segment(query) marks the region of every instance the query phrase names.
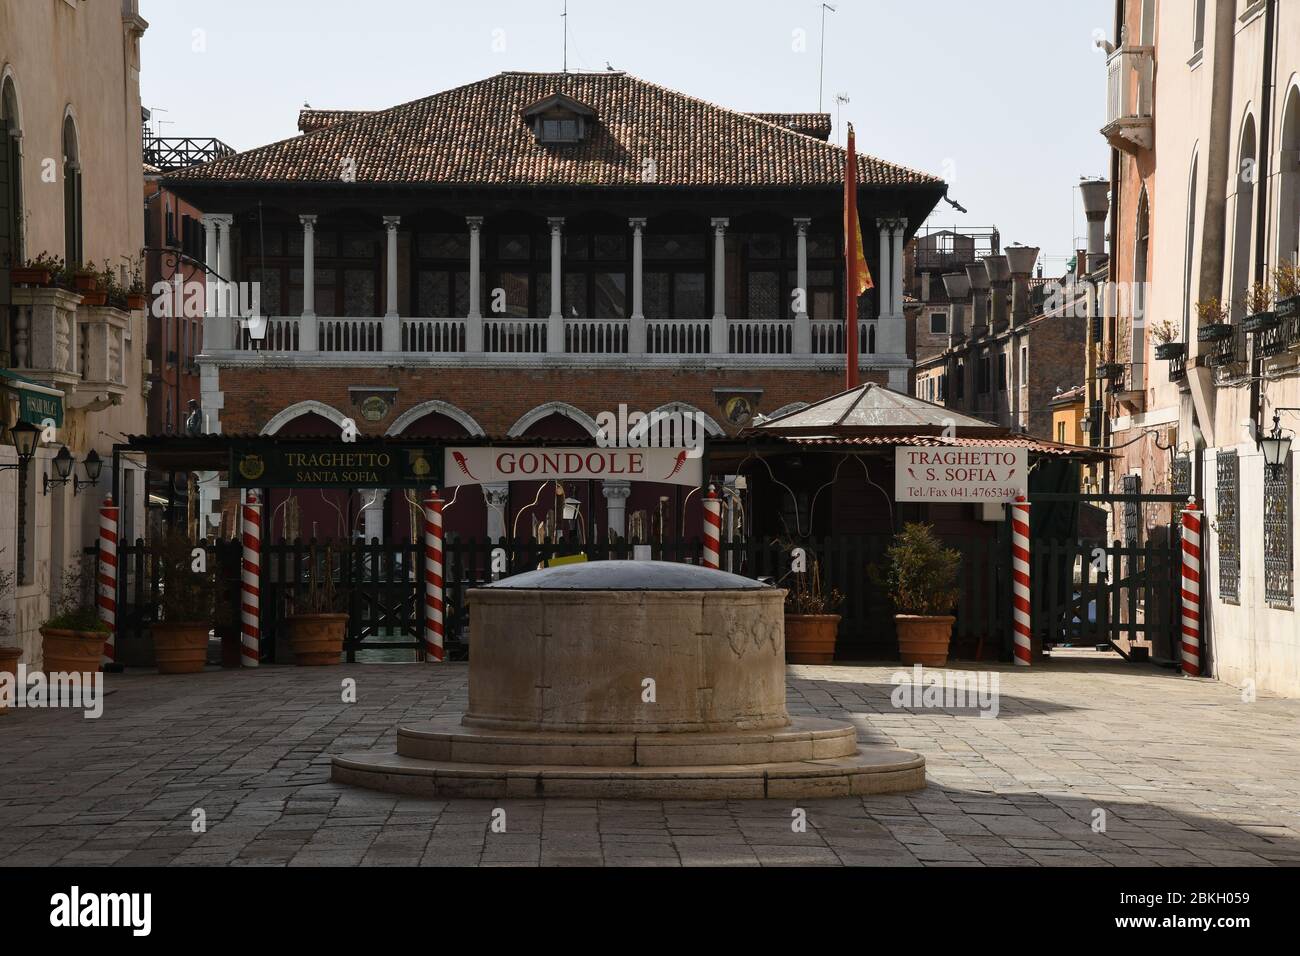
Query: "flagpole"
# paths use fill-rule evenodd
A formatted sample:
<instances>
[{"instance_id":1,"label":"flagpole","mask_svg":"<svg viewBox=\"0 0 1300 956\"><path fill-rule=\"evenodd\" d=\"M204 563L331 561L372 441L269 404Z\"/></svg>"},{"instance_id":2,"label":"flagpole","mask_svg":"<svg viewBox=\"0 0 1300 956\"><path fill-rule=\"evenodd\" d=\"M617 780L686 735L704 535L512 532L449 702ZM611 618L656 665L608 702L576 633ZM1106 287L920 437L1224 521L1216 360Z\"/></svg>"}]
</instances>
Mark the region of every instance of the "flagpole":
<instances>
[{"instance_id":1,"label":"flagpole","mask_svg":"<svg viewBox=\"0 0 1300 956\"><path fill-rule=\"evenodd\" d=\"M858 384L858 298L859 280L857 268L859 227L856 197L856 153L854 132L851 122L847 128L847 152L845 176L845 225L844 244L846 268L845 274L846 332L846 363L845 390L856 388Z\"/></svg>"}]
</instances>

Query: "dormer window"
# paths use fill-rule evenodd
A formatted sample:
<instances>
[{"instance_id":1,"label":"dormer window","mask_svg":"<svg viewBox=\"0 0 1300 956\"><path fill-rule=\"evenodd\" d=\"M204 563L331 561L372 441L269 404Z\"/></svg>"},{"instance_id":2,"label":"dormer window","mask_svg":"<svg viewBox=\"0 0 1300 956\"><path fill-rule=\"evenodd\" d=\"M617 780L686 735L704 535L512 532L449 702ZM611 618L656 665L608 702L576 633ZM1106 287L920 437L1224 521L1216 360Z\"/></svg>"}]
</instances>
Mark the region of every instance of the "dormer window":
<instances>
[{"instance_id":1,"label":"dormer window","mask_svg":"<svg viewBox=\"0 0 1300 956\"><path fill-rule=\"evenodd\" d=\"M522 114L540 143L562 145L582 142L587 136L594 123L596 114L592 109L565 94L552 94L526 108Z\"/></svg>"}]
</instances>

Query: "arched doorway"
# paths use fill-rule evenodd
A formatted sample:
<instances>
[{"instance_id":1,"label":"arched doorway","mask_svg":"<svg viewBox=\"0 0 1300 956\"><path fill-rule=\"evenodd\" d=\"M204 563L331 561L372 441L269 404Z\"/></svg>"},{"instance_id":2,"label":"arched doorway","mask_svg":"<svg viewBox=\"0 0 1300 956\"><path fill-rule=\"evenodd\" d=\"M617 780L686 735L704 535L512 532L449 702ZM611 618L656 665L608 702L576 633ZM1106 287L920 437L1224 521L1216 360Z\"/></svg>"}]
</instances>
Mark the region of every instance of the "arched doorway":
<instances>
[{"instance_id":1,"label":"arched doorway","mask_svg":"<svg viewBox=\"0 0 1300 956\"><path fill-rule=\"evenodd\" d=\"M388 431L388 435L412 438L427 438L452 443L457 439L482 436L485 432L472 416L450 403L432 400L414 407L398 417ZM447 538L483 539L487 527L487 508L484 491L479 486L465 485L444 492L444 533ZM421 526L422 494L409 488L389 493L385 523L395 541L416 542Z\"/></svg>"}]
</instances>

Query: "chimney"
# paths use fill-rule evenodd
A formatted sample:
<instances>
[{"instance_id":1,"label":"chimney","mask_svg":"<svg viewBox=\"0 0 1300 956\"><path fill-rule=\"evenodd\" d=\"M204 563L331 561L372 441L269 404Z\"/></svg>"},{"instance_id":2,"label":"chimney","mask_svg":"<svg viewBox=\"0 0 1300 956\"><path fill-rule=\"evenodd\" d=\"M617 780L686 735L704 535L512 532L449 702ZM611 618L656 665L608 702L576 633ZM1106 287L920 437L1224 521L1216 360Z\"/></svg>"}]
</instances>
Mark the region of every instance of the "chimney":
<instances>
[{"instance_id":1,"label":"chimney","mask_svg":"<svg viewBox=\"0 0 1300 956\"><path fill-rule=\"evenodd\" d=\"M970 298L971 285L969 277L963 273L955 273L942 276L942 280L949 299L949 346L954 347L965 339L965 310Z\"/></svg>"},{"instance_id":2,"label":"chimney","mask_svg":"<svg viewBox=\"0 0 1300 956\"><path fill-rule=\"evenodd\" d=\"M1012 279L1012 294L1011 321L1013 326L1018 326L1028 321L1030 317L1030 299L1029 290L1030 276L1040 251L1038 247L1031 247L1018 245L1005 248Z\"/></svg>"},{"instance_id":3,"label":"chimney","mask_svg":"<svg viewBox=\"0 0 1300 956\"><path fill-rule=\"evenodd\" d=\"M988 274L982 261L965 267L968 278L972 299L972 312L970 332L971 338L978 338L988 333L988 292L990 287Z\"/></svg>"},{"instance_id":4,"label":"chimney","mask_svg":"<svg viewBox=\"0 0 1300 956\"><path fill-rule=\"evenodd\" d=\"M1009 305L1010 273L1008 258L1004 255L993 255L984 258L983 263L989 279L991 289L989 321L995 333L1008 327L1010 315Z\"/></svg>"},{"instance_id":5,"label":"chimney","mask_svg":"<svg viewBox=\"0 0 1300 956\"><path fill-rule=\"evenodd\" d=\"M1083 281L1089 271L1088 255L1087 250L1081 249L1076 251L1074 275L1073 278L1076 283Z\"/></svg>"},{"instance_id":6,"label":"chimney","mask_svg":"<svg viewBox=\"0 0 1300 956\"><path fill-rule=\"evenodd\" d=\"M1105 242L1106 222L1110 199L1110 183L1105 180L1083 180L1079 186L1082 196L1083 207L1088 223L1087 261L1081 276L1099 268L1106 256Z\"/></svg>"}]
</instances>

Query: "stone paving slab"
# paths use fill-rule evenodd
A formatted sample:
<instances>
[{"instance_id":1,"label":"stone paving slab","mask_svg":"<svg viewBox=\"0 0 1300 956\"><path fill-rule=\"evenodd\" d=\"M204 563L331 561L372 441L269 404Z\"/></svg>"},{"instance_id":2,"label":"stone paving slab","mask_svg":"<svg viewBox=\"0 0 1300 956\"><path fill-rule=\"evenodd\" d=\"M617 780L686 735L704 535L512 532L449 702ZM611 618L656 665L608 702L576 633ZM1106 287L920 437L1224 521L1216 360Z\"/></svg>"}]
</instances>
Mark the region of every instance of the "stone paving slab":
<instances>
[{"instance_id":1,"label":"stone paving slab","mask_svg":"<svg viewBox=\"0 0 1300 956\"><path fill-rule=\"evenodd\" d=\"M465 705L468 673L465 665L286 668L164 676L139 671L105 677L112 690L101 719L90 722L74 711L16 709L0 719L0 866L92 865L189 866L750 866L829 865L927 866L1300 866L1300 701L1264 698L1246 704L1232 687L1101 658L1058 661L1028 669L980 666L1001 680L996 719L972 709L896 708L890 699L897 665L790 667L787 700L792 714L849 720L861 741L916 750L927 759L928 787L915 793L811 800L725 801L561 799L444 799L375 793L330 783L330 756L350 751L393 748L396 726L458 713ZM357 683L357 703L343 703L341 681ZM201 810L205 831L193 829Z\"/></svg>"}]
</instances>

